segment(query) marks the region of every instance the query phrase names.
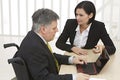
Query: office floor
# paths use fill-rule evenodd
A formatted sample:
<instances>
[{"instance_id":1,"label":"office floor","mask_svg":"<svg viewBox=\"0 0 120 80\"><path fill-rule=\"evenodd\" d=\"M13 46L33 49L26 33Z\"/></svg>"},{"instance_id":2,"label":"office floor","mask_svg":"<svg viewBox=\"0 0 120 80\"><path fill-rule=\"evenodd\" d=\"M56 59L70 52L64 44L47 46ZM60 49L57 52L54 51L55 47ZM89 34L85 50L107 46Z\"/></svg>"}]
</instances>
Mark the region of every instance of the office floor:
<instances>
[{"instance_id":1,"label":"office floor","mask_svg":"<svg viewBox=\"0 0 120 80\"><path fill-rule=\"evenodd\" d=\"M22 41L23 37L17 37L13 36L15 37L4 36L0 36L0 57L1 55L0 60L0 80L9 80L15 76L14 72L11 65L10 64L9 65L7 61L10 57L11 59L17 49L14 47L4 49L3 46L3 44L8 43L15 43L19 45L20 45L21 41ZM63 51L62 51L56 48L55 46L55 42L56 40L52 41L50 43L53 49L53 51L60 53L58 54L62 54L65 52ZM117 54L120 53L120 41L113 40L114 43L116 47L117 51L116 52Z\"/></svg>"}]
</instances>

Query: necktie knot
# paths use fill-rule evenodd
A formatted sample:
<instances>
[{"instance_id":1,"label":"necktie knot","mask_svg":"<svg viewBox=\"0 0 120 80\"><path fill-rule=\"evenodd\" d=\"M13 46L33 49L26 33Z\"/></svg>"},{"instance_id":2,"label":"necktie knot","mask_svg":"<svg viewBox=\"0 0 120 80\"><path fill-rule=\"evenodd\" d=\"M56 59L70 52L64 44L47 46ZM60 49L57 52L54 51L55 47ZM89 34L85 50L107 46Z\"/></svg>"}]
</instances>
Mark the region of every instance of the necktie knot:
<instances>
[{"instance_id":1,"label":"necktie knot","mask_svg":"<svg viewBox=\"0 0 120 80\"><path fill-rule=\"evenodd\" d=\"M52 53L52 49L50 45L49 44L48 42L47 45L47 46Z\"/></svg>"}]
</instances>

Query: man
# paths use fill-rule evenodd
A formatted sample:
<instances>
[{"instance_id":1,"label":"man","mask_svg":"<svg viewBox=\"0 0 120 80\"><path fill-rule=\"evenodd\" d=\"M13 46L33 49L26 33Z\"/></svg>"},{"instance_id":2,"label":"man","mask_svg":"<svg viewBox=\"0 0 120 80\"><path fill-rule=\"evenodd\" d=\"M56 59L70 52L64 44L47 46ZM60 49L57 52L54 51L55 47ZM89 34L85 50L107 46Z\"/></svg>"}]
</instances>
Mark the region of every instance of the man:
<instances>
[{"instance_id":1,"label":"man","mask_svg":"<svg viewBox=\"0 0 120 80\"><path fill-rule=\"evenodd\" d=\"M75 74L58 75L59 67L62 64L84 64L85 60L85 58L79 57L73 57L65 56L53 53L52 52L47 45L49 41L53 40L54 37L56 32L58 31L57 25L57 21L59 18L59 17L56 13L51 10L47 9L39 9L34 13L32 17L33 23L32 30L28 32L28 33L21 43L20 48L17 54L15 55L22 57L25 61L28 67L29 72L31 77L31 80L88 80L89 76L89 75L81 73Z\"/></svg>"}]
</instances>

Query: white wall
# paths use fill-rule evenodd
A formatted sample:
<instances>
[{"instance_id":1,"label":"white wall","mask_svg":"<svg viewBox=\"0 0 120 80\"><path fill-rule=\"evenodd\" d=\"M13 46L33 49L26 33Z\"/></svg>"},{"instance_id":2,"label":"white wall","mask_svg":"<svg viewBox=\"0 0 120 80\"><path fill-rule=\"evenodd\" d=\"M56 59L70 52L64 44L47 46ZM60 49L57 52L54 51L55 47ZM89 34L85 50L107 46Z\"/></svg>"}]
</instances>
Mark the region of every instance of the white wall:
<instances>
[{"instance_id":1,"label":"white wall","mask_svg":"<svg viewBox=\"0 0 120 80\"><path fill-rule=\"evenodd\" d=\"M59 35L62 31L64 27L66 20L66 19L70 18L74 18L74 9L77 4L78 3L83 0L0 0L0 35L11 35L22 36L26 35L26 34L31 28L32 24L31 17L34 11L40 8L48 8L53 10L60 16L59 25L58 24L59 31L56 36L60 36ZM118 0L89 0L93 2L94 2L95 5L97 10L96 19L105 23L107 30L111 37L116 39L120 39L120 36L116 34L119 34L120 26L120 1Z\"/></svg>"}]
</instances>

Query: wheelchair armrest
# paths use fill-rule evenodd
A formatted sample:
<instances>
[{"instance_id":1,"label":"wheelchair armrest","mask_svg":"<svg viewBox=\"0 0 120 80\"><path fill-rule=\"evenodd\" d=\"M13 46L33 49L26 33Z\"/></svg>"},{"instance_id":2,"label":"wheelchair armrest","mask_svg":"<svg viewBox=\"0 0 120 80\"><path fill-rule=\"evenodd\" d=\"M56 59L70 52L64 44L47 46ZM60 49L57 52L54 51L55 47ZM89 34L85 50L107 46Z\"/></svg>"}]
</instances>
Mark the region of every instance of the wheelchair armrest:
<instances>
[{"instance_id":1,"label":"wheelchair armrest","mask_svg":"<svg viewBox=\"0 0 120 80\"><path fill-rule=\"evenodd\" d=\"M15 57L15 58L8 59L8 63L11 64L9 63L14 63L22 65L25 65L24 60L19 57Z\"/></svg>"}]
</instances>

